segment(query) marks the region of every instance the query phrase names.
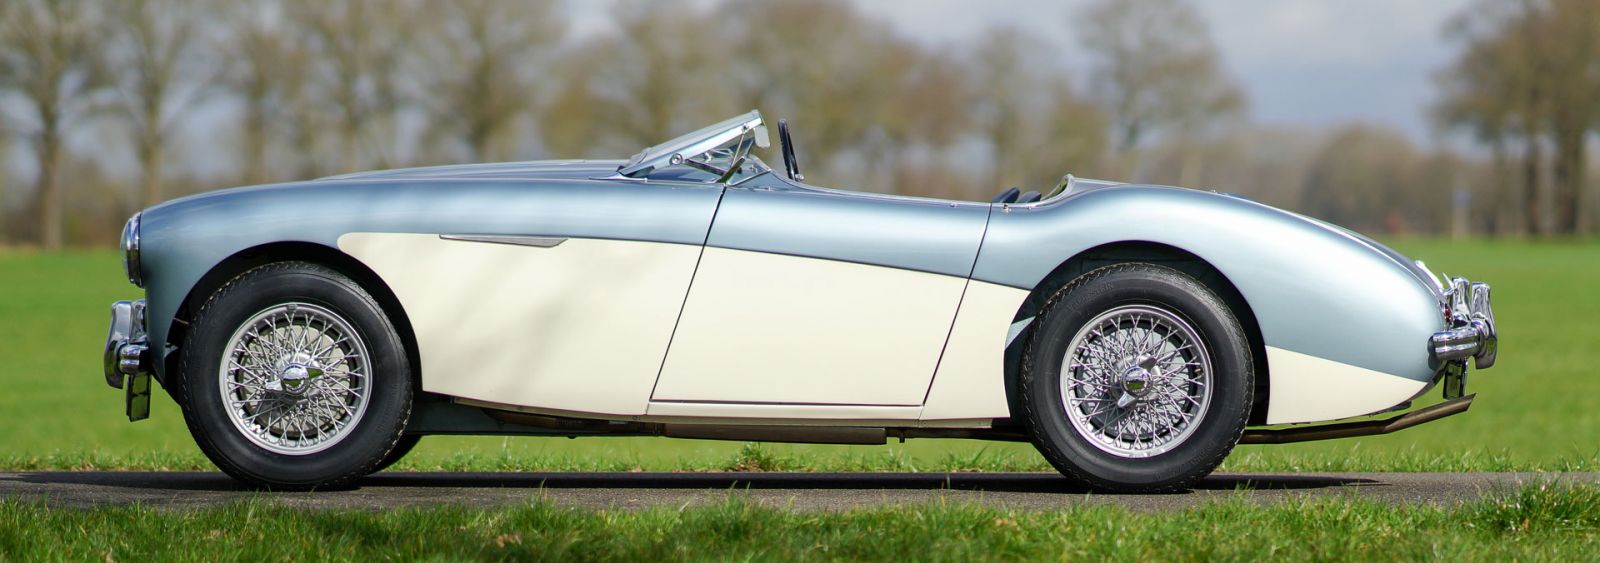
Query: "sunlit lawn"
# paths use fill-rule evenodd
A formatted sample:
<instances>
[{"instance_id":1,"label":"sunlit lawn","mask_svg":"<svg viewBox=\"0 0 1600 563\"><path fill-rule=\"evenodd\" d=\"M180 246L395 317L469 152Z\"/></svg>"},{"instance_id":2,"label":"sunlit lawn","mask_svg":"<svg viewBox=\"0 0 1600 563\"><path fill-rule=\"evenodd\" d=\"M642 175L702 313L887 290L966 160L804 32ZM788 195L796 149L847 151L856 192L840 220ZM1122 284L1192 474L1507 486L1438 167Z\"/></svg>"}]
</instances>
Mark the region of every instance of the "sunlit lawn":
<instances>
[{"instance_id":1,"label":"sunlit lawn","mask_svg":"<svg viewBox=\"0 0 1600 563\"><path fill-rule=\"evenodd\" d=\"M1402 240L1395 246L1439 269L1493 283L1502 337L1500 363L1492 370L1473 374L1469 387L1480 396L1469 413L1389 436L1310 444L1239 447L1225 467L1236 470L1465 470L1600 468L1600 370L1589 355L1600 343L1600 244ZM104 385L98 360L111 300L137 298L139 292L123 279L117 254L104 251L52 254L0 251L0 467L23 469L81 467L210 468L187 434L175 405L160 391L150 420L129 424L122 415L122 393ZM736 443L643 438L566 438L431 437L399 467L403 469L723 469L733 467L802 470L1048 470L1029 445L945 440L915 440L883 446L768 445L753 450Z\"/></svg>"},{"instance_id":2,"label":"sunlit lawn","mask_svg":"<svg viewBox=\"0 0 1600 563\"><path fill-rule=\"evenodd\" d=\"M178 511L139 507L64 510L0 500L0 560L248 561L271 560L519 560L688 561L851 560L1008 561L1029 560L1206 561L1317 560L1566 561L1592 559L1600 541L1600 488L1576 485L1527 488L1456 506L1396 506L1354 497L1332 497L1259 505L1238 497L1175 512L1139 514L1117 506L1077 506L1055 511L1017 511L964 503L941 503L862 509L836 514L809 514L755 505L733 492L724 504L694 508L667 507L635 512L581 510L530 499L525 505L489 509L449 506L376 511L295 509L263 498L222 507Z\"/></svg>"}]
</instances>

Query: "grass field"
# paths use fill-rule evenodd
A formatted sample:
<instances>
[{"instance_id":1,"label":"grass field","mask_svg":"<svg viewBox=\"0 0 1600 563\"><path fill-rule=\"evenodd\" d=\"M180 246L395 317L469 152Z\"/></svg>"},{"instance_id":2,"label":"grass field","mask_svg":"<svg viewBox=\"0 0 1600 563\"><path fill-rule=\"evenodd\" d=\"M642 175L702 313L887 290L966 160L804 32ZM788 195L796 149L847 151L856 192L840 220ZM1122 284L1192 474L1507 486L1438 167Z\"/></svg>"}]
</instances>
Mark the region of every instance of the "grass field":
<instances>
[{"instance_id":1,"label":"grass field","mask_svg":"<svg viewBox=\"0 0 1600 563\"><path fill-rule=\"evenodd\" d=\"M1470 413L1389 436L1297 445L1239 447L1224 467L1233 470L1600 470L1600 370L1587 354L1600 344L1600 243L1453 242L1414 240L1395 242L1401 251L1426 259L1431 267L1493 283L1502 337L1500 362L1493 370L1473 373L1469 389L1480 394ZM191 441L171 400L158 391L151 420L130 424L122 417L122 394L103 385L99 362L109 302L139 295L123 279L117 254L102 251L49 254L0 251L0 469L83 468L210 468ZM405 469L677 470L682 469L888 470L1047 470L1043 460L1027 445L919 439L886 446L761 446L648 438L491 438L433 437L398 467Z\"/></svg>"},{"instance_id":2,"label":"grass field","mask_svg":"<svg viewBox=\"0 0 1600 563\"><path fill-rule=\"evenodd\" d=\"M1301 499L1264 507L1234 499L1173 513L1138 514L1116 507L1076 507L1060 511L1020 512L957 503L853 511L840 514L802 514L754 505L734 493L720 506L685 510L591 511L559 507L536 499L523 506L490 510L454 507L384 511L302 511L267 501L250 501L227 507L177 512L131 507L55 511L39 505L0 501L0 560L213 561L389 560L720 561L777 560L1126 560L1130 561L1265 560L1571 561L1600 550L1600 489L1590 486L1532 487L1476 502L1449 507L1419 506L1400 507L1354 498Z\"/></svg>"}]
</instances>

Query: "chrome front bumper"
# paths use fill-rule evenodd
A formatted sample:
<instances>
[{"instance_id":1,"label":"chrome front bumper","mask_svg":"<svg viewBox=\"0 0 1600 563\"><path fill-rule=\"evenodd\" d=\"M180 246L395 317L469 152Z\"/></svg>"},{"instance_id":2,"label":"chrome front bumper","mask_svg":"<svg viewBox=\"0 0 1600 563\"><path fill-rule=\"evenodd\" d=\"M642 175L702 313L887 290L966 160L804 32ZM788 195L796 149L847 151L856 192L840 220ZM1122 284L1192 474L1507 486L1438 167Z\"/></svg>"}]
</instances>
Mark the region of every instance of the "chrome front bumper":
<instances>
[{"instance_id":1,"label":"chrome front bumper","mask_svg":"<svg viewBox=\"0 0 1600 563\"><path fill-rule=\"evenodd\" d=\"M146 304L144 300L115 302L112 306L111 322L103 353L103 363L105 382L111 387L125 390L125 406L130 421L140 420L148 417L152 355L149 347L145 319Z\"/></svg>"},{"instance_id":2,"label":"chrome front bumper","mask_svg":"<svg viewBox=\"0 0 1600 563\"><path fill-rule=\"evenodd\" d=\"M1434 333L1430 339L1430 347L1433 357L1441 363L1463 362L1471 357L1477 370L1492 367L1496 360L1498 344L1498 335L1490 299L1490 288L1487 284L1470 282L1464 278L1451 278L1445 293L1445 317L1449 325L1448 329Z\"/></svg>"}]
</instances>

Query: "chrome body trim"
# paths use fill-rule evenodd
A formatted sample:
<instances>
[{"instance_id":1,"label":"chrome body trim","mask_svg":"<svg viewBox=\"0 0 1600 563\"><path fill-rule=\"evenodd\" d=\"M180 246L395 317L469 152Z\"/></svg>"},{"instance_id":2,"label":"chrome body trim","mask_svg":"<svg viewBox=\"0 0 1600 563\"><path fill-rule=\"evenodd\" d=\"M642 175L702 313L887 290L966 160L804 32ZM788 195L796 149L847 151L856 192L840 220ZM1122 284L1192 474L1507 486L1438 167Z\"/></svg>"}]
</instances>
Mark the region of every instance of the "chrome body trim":
<instances>
[{"instance_id":1,"label":"chrome body trim","mask_svg":"<svg viewBox=\"0 0 1600 563\"><path fill-rule=\"evenodd\" d=\"M556 247L568 240L564 237L550 237L507 235L466 235L442 234L438 237L444 240L504 244L548 248Z\"/></svg>"},{"instance_id":2,"label":"chrome body trim","mask_svg":"<svg viewBox=\"0 0 1600 563\"><path fill-rule=\"evenodd\" d=\"M125 390L126 411L130 421L140 420L148 416L152 355L146 330L146 302L142 300L115 302L112 306L110 326L103 352L103 366L105 381L111 387Z\"/></svg>"},{"instance_id":3,"label":"chrome body trim","mask_svg":"<svg viewBox=\"0 0 1600 563\"><path fill-rule=\"evenodd\" d=\"M126 274L130 283L138 287L143 287L144 283L140 255L142 212L134 214L125 224L121 237L121 248L124 252L123 261Z\"/></svg>"},{"instance_id":4,"label":"chrome body trim","mask_svg":"<svg viewBox=\"0 0 1600 563\"><path fill-rule=\"evenodd\" d=\"M142 358L148 347L145 326L145 300L119 301L112 305L112 317L103 353L104 375L109 386L120 389L124 387L124 377L147 371Z\"/></svg>"},{"instance_id":5,"label":"chrome body trim","mask_svg":"<svg viewBox=\"0 0 1600 563\"><path fill-rule=\"evenodd\" d=\"M1487 369L1495 364L1498 348L1498 335L1490 298L1490 287L1483 283L1475 283L1460 277L1453 277L1450 281L1443 303L1450 328L1434 333L1429 340L1430 349L1435 359L1440 362L1464 361L1472 357L1476 369Z\"/></svg>"},{"instance_id":6,"label":"chrome body trim","mask_svg":"<svg viewBox=\"0 0 1600 563\"><path fill-rule=\"evenodd\" d=\"M759 111L752 111L747 113L648 148L636 155L616 171L622 176L637 177L648 174L655 169L693 159L711 150L748 134L753 135L753 142L762 147L769 146L768 136Z\"/></svg>"}]
</instances>

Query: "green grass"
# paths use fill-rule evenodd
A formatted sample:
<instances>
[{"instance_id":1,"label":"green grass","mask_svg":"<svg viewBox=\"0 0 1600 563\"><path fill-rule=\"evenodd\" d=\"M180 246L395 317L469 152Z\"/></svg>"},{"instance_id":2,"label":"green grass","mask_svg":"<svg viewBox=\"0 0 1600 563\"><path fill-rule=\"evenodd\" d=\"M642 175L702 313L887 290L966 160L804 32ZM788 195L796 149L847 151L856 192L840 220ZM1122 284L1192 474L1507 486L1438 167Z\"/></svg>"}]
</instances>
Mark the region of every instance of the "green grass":
<instances>
[{"instance_id":1,"label":"green grass","mask_svg":"<svg viewBox=\"0 0 1600 563\"><path fill-rule=\"evenodd\" d=\"M533 497L521 506L485 509L452 506L376 511L294 509L260 498L222 507L179 511L132 506L59 511L39 504L0 501L0 560L418 560L422 559L611 560L1040 560L1044 559L1125 560L1568 560L1600 548L1600 487L1545 484L1455 506L1395 506L1354 497L1298 498L1264 507L1236 497L1175 512L1139 514L1117 507L1074 507L1056 511L1023 512L963 503L945 503L855 510L836 514L807 514L759 506L733 491L723 503L704 508L594 511L562 507Z\"/></svg>"},{"instance_id":2,"label":"green grass","mask_svg":"<svg viewBox=\"0 0 1600 563\"><path fill-rule=\"evenodd\" d=\"M1493 370L1472 373L1470 388L1480 396L1467 414L1387 436L1293 445L1241 446L1224 466L1228 470L1397 471L1524 470L1600 470L1600 371L1586 354L1600 343L1600 243L1396 241L1401 251L1426 259L1431 267L1493 283L1502 336L1501 361ZM0 469L86 468L210 469L184 428L174 403L158 391L151 419L130 425L122 415L122 394L103 385L98 363L110 301L138 297L137 290L123 281L118 256L110 251L51 254L0 251ZM737 443L641 438L430 437L398 467L402 469L489 470L741 470L745 469L934 471L951 470L1048 470L1029 445L945 440L918 440L884 446L765 445L754 449Z\"/></svg>"}]
</instances>

